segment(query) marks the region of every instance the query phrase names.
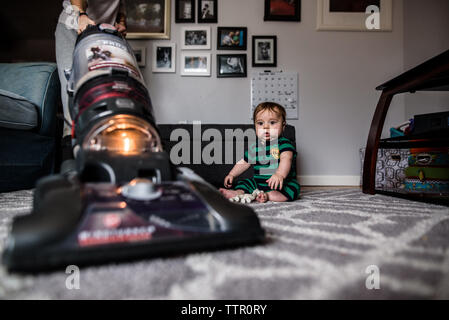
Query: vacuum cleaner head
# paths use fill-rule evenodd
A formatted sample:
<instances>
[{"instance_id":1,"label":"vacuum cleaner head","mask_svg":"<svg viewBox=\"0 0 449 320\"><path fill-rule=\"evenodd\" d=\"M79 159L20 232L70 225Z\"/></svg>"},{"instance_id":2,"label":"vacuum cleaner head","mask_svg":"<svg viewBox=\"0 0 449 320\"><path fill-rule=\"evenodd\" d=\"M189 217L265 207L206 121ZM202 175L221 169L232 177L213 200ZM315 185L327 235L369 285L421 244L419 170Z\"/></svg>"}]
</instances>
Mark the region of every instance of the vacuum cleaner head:
<instances>
[{"instance_id":1,"label":"vacuum cleaner head","mask_svg":"<svg viewBox=\"0 0 449 320\"><path fill-rule=\"evenodd\" d=\"M46 270L73 265L79 266L175 254L201 250L214 250L219 248L259 242L265 237L257 217L250 207L231 203L204 182L192 180L180 172L179 181L154 183L147 179L137 178L126 184L100 183L91 183L79 184L63 176L51 176L40 180L35 192L33 212L29 215L18 217L14 220L3 257L3 262L9 270L29 272Z\"/></svg>"},{"instance_id":2,"label":"vacuum cleaner head","mask_svg":"<svg viewBox=\"0 0 449 320\"><path fill-rule=\"evenodd\" d=\"M72 70L67 72L71 114L74 120L73 141L79 149L73 170L43 178L37 184L34 194L33 210L31 214L14 218L3 255L3 262L9 270L24 271L38 271L73 265L85 265L233 246L261 242L264 238L264 232L256 215L250 207L232 203L223 197L217 190L187 168L175 168L162 147L152 111L151 100L131 48L112 26L101 25L88 27L78 38L74 53Z\"/></svg>"}]
</instances>

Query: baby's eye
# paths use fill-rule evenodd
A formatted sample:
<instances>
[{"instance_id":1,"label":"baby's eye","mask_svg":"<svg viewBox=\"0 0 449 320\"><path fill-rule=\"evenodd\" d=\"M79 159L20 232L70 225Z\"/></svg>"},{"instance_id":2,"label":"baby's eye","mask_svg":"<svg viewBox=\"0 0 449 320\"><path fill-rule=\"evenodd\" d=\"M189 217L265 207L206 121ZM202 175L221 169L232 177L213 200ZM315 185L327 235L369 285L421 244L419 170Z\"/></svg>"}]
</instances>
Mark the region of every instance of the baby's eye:
<instances>
[{"instance_id":1,"label":"baby's eye","mask_svg":"<svg viewBox=\"0 0 449 320\"><path fill-rule=\"evenodd\" d=\"M263 124L263 122L259 122L261 121L257 122L258 127L259 126L262 126Z\"/></svg>"},{"instance_id":2,"label":"baby's eye","mask_svg":"<svg viewBox=\"0 0 449 320\"><path fill-rule=\"evenodd\" d=\"M273 125L277 123L277 121L270 121L270 124Z\"/></svg>"}]
</instances>

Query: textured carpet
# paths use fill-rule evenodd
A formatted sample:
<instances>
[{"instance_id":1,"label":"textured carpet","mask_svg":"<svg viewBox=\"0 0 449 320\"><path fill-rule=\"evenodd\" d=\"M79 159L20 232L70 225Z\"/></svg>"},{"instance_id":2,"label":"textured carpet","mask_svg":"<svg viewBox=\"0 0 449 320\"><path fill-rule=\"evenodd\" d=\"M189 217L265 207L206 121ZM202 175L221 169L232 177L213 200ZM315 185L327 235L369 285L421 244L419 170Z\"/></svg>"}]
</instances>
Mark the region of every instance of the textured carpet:
<instances>
[{"instance_id":1,"label":"textured carpet","mask_svg":"<svg viewBox=\"0 0 449 320\"><path fill-rule=\"evenodd\" d=\"M80 271L80 290L68 290L65 285L67 275L63 271L46 274L21 276L8 273L0 267L0 298L13 299L406 299L410 298L427 299L449 299L449 208L379 195L365 195L358 189L336 189L338 190L305 191L301 199L293 203L277 204L252 204L267 231L267 243L251 247L128 263L84 268ZM32 191L0 194L0 252L7 234L7 228L13 216L29 212L31 205ZM372 264L378 267L380 278L379 289L367 289L366 283L372 283Z\"/></svg>"}]
</instances>

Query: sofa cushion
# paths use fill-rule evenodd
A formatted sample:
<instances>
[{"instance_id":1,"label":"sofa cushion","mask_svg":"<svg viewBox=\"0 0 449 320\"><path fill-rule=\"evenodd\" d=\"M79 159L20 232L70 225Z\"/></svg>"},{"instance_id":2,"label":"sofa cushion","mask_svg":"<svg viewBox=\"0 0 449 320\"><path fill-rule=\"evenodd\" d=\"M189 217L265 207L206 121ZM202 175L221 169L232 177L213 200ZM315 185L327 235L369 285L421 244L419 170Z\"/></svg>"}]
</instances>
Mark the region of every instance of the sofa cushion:
<instances>
[{"instance_id":1,"label":"sofa cushion","mask_svg":"<svg viewBox=\"0 0 449 320\"><path fill-rule=\"evenodd\" d=\"M29 130L37 127L38 123L38 116L37 107L32 103L26 99L26 98L8 91L2 90L0 88L0 127L13 129L24 130Z\"/></svg>"},{"instance_id":2,"label":"sofa cushion","mask_svg":"<svg viewBox=\"0 0 449 320\"><path fill-rule=\"evenodd\" d=\"M56 64L45 62L34 62L30 63L0 63L0 89L4 92L8 92L10 97L12 93L23 98L37 107L39 121L37 131L43 135L52 136L54 132L55 119L57 107L60 99L60 84Z\"/></svg>"}]
</instances>

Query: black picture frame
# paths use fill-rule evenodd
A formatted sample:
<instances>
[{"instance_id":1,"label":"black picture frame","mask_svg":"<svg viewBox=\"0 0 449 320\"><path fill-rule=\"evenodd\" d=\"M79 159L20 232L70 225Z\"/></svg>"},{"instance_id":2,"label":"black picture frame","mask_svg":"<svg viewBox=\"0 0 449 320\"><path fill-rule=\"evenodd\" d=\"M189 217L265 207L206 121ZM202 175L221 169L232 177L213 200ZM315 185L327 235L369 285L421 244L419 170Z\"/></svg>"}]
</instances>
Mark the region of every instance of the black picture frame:
<instances>
[{"instance_id":1,"label":"black picture frame","mask_svg":"<svg viewBox=\"0 0 449 320\"><path fill-rule=\"evenodd\" d=\"M197 22L200 23L217 23L218 21L218 0L198 0L197 17L198 15ZM207 12L206 9L206 5L208 8ZM212 6L214 8L209 8Z\"/></svg>"},{"instance_id":2,"label":"black picture frame","mask_svg":"<svg viewBox=\"0 0 449 320\"><path fill-rule=\"evenodd\" d=\"M217 54L217 78L242 78L247 77L247 54Z\"/></svg>"},{"instance_id":3,"label":"black picture frame","mask_svg":"<svg viewBox=\"0 0 449 320\"><path fill-rule=\"evenodd\" d=\"M264 21L292 21L299 22L301 17L301 0L265 0L264 15Z\"/></svg>"},{"instance_id":4,"label":"black picture frame","mask_svg":"<svg viewBox=\"0 0 449 320\"><path fill-rule=\"evenodd\" d=\"M175 0L175 22L178 23L195 23L196 16L196 0ZM189 6L190 4L190 8L189 12L186 12L186 10ZM190 18L186 17L186 13L190 14Z\"/></svg>"},{"instance_id":5,"label":"black picture frame","mask_svg":"<svg viewBox=\"0 0 449 320\"><path fill-rule=\"evenodd\" d=\"M247 50L247 42L248 36L247 27L217 27L217 50Z\"/></svg>"},{"instance_id":6,"label":"black picture frame","mask_svg":"<svg viewBox=\"0 0 449 320\"><path fill-rule=\"evenodd\" d=\"M259 35L257 36L252 36L252 67L277 67L277 36L273 35Z\"/></svg>"}]
</instances>

